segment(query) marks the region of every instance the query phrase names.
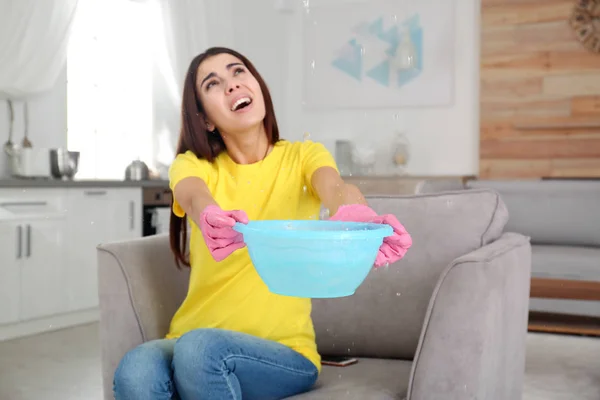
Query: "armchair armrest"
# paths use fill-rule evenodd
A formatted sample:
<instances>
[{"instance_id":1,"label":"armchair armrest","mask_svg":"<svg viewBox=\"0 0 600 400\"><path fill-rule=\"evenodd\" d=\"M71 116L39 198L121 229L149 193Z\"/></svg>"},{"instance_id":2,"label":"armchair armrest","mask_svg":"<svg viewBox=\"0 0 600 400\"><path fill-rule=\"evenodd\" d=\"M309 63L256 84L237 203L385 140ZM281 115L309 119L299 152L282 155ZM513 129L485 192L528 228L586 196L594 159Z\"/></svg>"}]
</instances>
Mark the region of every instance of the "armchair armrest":
<instances>
[{"instance_id":1,"label":"armchair armrest","mask_svg":"<svg viewBox=\"0 0 600 400\"><path fill-rule=\"evenodd\" d=\"M413 365L408 390L408 400L430 400L437 399L452 400L477 398L495 400L521 398L524 371L531 268L531 248L528 237L512 233L505 233L498 240L457 259L448 266L441 276L430 300Z\"/></svg>"},{"instance_id":2,"label":"armchair armrest","mask_svg":"<svg viewBox=\"0 0 600 400\"><path fill-rule=\"evenodd\" d=\"M172 316L185 297L187 290L188 270L181 271L176 268L169 244L168 235L157 235L143 238L99 245L97 249L99 288L100 324L100 338L101 344L104 394L106 399L112 399L112 385L114 372L124 354L134 347L147 341L163 337L167 332Z\"/></svg>"}]
</instances>

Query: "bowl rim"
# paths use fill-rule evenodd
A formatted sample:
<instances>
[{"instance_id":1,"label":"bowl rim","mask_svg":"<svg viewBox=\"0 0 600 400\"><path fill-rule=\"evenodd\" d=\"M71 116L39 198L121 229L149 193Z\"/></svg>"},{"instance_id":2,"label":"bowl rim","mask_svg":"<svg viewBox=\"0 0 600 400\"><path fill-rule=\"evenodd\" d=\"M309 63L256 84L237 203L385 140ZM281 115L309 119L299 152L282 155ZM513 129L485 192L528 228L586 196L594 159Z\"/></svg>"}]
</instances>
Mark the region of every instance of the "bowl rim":
<instances>
[{"instance_id":1,"label":"bowl rim","mask_svg":"<svg viewBox=\"0 0 600 400\"><path fill-rule=\"evenodd\" d=\"M253 236L258 236L291 239L316 239L329 240L382 239L392 235L394 231L390 225L373 223L320 220L252 220L248 224L238 223L234 225L233 229L243 235L249 234ZM310 235L307 235L308 230L286 229L264 229L264 227L270 227L282 225L282 224L303 225L337 225L341 227L350 227L354 229L350 230L345 229L335 230L318 230L310 231Z\"/></svg>"}]
</instances>

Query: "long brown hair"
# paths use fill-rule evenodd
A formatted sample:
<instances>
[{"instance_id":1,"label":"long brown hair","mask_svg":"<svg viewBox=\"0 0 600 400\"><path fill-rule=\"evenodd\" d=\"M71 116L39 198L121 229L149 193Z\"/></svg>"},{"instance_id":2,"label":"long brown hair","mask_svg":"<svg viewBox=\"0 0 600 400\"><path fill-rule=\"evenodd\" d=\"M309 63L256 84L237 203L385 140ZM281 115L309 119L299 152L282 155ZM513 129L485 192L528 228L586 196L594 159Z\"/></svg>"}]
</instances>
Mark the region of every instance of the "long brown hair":
<instances>
[{"instance_id":1,"label":"long brown hair","mask_svg":"<svg viewBox=\"0 0 600 400\"><path fill-rule=\"evenodd\" d=\"M205 112L196 88L198 69L202 62L210 57L226 53L239 59L259 83L264 99L266 115L263 122L269 143L274 144L279 141L279 132L271 96L267 86L265 82L251 62L241 54L231 49L222 47L212 47L195 57L190 64L184 82L182 101L181 128L176 151L176 155L186 153L189 149L199 158L212 162L222 152L226 150L226 146L218 130L208 132L205 122ZM186 217L178 217L173 212L173 199L172 201L169 233L170 237L170 246L175 258L176 266L180 269L182 264L190 268L190 261L186 254L188 237Z\"/></svg>"}]
</instances>

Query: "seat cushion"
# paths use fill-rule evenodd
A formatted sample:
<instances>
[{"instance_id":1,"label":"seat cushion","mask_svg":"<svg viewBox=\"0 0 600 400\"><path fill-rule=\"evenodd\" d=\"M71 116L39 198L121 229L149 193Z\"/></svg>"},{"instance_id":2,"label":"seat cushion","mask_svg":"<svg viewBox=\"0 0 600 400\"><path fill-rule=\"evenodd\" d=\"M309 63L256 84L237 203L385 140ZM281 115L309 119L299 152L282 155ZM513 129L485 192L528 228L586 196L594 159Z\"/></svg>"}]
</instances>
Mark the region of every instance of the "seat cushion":
<instances>
[{"instance_id":1,"label":"seat cushion","mask_svg":"<svg viewBox=\"0 0 600 400\"><path fill-rule=\"evenodd\" d=\"M345 367L324 366L320 377L314 389L307 393L291 397L288 399L307 400L341 399L352 400L386 400L390 399L398 400L406 397L412 364L412 362L399 360L373 359L361 358L357 364Z\"/></svg>"},{"instance_id":2,"label":"seat cushion","mask_svg":"<svg viewBox=\"0 0 600 400\"><path fill-rule=\"evenodd\" d=\"M532 248L532 276L542 278L567 279L595 281L600 281L600 248L592 247L558 246L542 245L534 245Z\"/></svg>"}]
</instances>

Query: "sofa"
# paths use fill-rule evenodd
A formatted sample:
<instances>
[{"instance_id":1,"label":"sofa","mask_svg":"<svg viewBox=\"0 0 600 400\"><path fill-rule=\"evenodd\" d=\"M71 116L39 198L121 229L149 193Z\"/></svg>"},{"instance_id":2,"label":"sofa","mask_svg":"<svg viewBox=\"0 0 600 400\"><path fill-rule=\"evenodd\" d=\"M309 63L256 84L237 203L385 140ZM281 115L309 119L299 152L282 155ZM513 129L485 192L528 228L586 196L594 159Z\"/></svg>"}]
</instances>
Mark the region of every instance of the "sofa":
<instances>
[{"instance_id":1,"label":"sofa","mask_svg":"<svg viewBox=\"0 0 600 400\"><path fill-rule=\"evenodd\" d=\"M392 265L372 270L353 296L334 299L314 299L312 312L319 352L323 355L344 355L358 357L359 363L346 367L325 366L313 390L292 398L300 400L328 399L375 400L381 399L444 400L474 399L501 400L521 398L524 371L531 267L531 249L528 236L504 231L508 215L504 204L496 192L489 190L458 191L404 196L367 196L370 206L380 214L394 213L411 234L414 244L404 259ZM100 329L103 377L106 399L112 399L112 378L118 362L128 350L146 341L163 337L167 331L170 320L187 291L188 271L176 270L169 248L167 235L157 235L128 241L104 244L98 247L100 311Z\"/></svg>"},{"instance_id":2,"label":"sofa","mask_svg":"<svg viewBox=\"0 0 600 400\"><path fill-rule=\"evenodd\" d=\"M466 183L467 189L492 189L500 194L508 209L510 216L505 229L530 236L532 245L532 277L544 278L593 281L600 282L600 180L572 179L537 179L535 180L471 180ZM530 303L530 311L587 316L600 317L600 307L598 302L591 301L531 298Z\"/></svg>"}]
</instances>

